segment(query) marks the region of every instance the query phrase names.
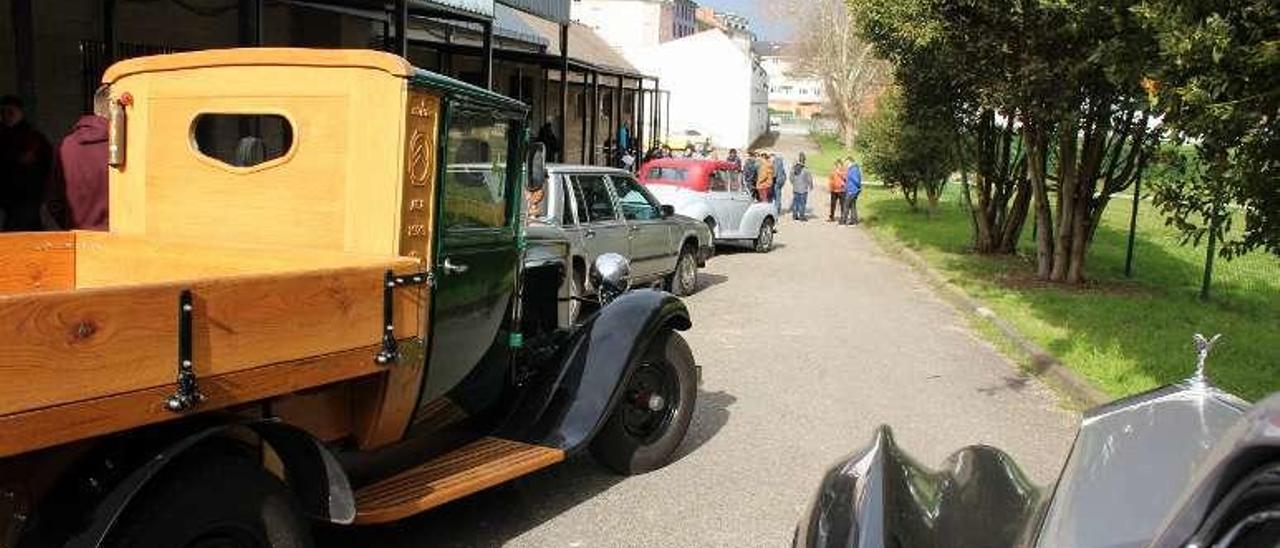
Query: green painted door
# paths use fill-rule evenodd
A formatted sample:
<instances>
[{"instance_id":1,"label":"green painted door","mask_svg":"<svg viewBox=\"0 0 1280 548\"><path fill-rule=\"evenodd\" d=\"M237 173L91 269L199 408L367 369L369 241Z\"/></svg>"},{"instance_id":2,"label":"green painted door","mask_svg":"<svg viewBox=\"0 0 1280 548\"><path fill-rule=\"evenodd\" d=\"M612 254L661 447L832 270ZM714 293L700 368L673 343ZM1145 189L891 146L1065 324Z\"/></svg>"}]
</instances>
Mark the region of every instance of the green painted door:
<instances>
[{"instance_id":1,"label":"green painted door","mask_svg":"<svg viewBox=\"0 0 1280 548\"><path fill-rule=\"evenodd\" d=\"M491 109L468 108L455 104L447 115L438 225L438 241L430 348L424 389L419 402L417 421L430 421L429 409L440 409L440 398L469 414L480 412L502 394L509 364L509 319L516 284L518 253L514 223L519 169L517 136L523 129L518 120L503 118Z\"/></svg>"}]
</instances>

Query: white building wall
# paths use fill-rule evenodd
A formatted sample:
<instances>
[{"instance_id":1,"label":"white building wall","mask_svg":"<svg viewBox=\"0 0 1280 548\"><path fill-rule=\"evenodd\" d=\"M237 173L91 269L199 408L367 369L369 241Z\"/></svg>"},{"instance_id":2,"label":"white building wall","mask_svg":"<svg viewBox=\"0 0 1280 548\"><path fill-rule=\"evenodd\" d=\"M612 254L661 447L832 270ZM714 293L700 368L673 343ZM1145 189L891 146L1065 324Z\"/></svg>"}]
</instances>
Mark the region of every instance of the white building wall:
<instances>
[{"instance_id":1,"label":"white building wall","mask_svg":"<svg viewBox=\"0 0 1280 548\"><path fill-rule=\"evenodd\" d=\"M593 28L607 43L620 50L652 47L661 43L663 35L670 37L672 29L669 12L664 18L663 4L649 0L575 0L572 4L572 19Z\"/></svg>"},{"instance_id":2,"label":"white building wall","mask_svg":"<svg viewBox=\"0 0 1280 548\"><path fill-rule=\"evenodd\" d=\"M745 149L767 129L767 77L750 56L721 31L714 29L654 47L626 50L622 53L642 72L660 77L662 88L671 94L669 126L672 133L693 129L710 136L717 147Z\"/></svg>"}]
</instances>

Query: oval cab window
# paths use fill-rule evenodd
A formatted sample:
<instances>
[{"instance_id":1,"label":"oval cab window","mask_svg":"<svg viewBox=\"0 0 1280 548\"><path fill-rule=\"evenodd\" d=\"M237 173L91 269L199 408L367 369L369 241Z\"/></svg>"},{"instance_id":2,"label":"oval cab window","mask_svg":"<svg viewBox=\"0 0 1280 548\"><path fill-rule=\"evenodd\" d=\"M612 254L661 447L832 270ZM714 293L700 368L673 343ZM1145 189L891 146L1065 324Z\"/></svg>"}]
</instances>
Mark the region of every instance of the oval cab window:
<instances>
[{"instance_id":1,"label":"oval cab window","mask_svg":"<svg viewBox=\"0 0 1280 548\"><path fill-rule=\"evenodd\" d=\"M272 114L233 114L205 113L197 116L193 123L192 132L193 146L204 156L231 167L247 168L259 165L285 156L293 146L294 131L290 123L284 116Z\"/></svg>"}]
</instances>

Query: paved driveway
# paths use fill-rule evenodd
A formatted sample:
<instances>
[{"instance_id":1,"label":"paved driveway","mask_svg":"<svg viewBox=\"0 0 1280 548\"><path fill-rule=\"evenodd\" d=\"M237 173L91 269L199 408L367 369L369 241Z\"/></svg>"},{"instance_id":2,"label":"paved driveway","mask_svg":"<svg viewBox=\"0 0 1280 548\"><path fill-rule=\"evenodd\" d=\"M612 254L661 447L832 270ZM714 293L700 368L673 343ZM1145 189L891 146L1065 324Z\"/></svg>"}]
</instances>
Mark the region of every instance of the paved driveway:
<instances>
[{"instance_id":1,"label":"paved driveway","mask_svg":"<svg viewBox=\"0 0 1280 548\"><path fill-rule=\"evenodd\" d=\"M702 290L687 300L696 326L686 335L705 374L693 426L677 463L651 474L623 479L606 473L586 456L396 525L329 537L334 546L436 547L441 546L597 547L632 546L788 546L795 523L826 467L867 442L877 424L892 423L900 445L927 464L936 464L964 444L987 443L1006 449L1040 484L1051 484L1074 435L1076 416L1060 409L1054 395L1037 380L1020 377L997 352L970 332L964 320L908 268L882 253L862 228L844 227L817 220L806 223L783 222L777 249L768 255L729 251L713 259L701 275ZM803 144L802 137L785 136L773 147L790 153Z\"/></svg>"}]
</instances>

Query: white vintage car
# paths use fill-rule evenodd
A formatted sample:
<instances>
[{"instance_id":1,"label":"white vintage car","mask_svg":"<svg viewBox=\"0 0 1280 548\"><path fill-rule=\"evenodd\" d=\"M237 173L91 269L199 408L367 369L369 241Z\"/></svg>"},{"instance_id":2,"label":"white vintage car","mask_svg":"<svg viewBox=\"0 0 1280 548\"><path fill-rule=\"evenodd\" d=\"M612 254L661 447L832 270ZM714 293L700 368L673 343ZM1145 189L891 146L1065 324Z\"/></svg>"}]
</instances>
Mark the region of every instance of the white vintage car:
<instances>
[{"instance_id":1,"label":"white vintage car","mask_svg":"<svg viewBox=\"0 0 1280 548\"><path fill-rule=\"evenodd\" d=\"M663 204L673 206L677 214L701 220L708 225L717 243L748 243L759 253L771 251L777 219L771 204L758 202L752 197L750 185L743 182L741 170L732 162L704 159L664 158L647 162L640 170L640 182Z\"/></svg>"}]
</instances>

